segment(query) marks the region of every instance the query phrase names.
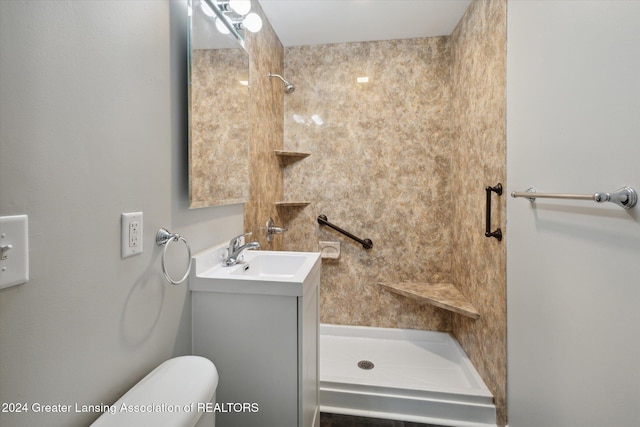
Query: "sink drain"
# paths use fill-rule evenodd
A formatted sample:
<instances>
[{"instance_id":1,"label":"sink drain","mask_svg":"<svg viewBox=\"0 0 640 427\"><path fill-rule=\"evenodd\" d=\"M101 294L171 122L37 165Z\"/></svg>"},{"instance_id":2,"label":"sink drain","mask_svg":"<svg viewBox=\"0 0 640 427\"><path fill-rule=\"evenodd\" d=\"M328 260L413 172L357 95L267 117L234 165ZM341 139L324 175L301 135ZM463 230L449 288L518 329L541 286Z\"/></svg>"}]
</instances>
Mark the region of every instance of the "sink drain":
<instances>
[{"instance_id":1,"label":"sink drain","mask_svg":"<svg viewBox=\"0 0 640 427\"><path fill-rule=\"evenodd\" d=\"M365 370L369 370L373 369L375 365L371 361L365 360L361 360L363 361L359 361L357 364L358 367Z\"/></svg>"}]
</instances>

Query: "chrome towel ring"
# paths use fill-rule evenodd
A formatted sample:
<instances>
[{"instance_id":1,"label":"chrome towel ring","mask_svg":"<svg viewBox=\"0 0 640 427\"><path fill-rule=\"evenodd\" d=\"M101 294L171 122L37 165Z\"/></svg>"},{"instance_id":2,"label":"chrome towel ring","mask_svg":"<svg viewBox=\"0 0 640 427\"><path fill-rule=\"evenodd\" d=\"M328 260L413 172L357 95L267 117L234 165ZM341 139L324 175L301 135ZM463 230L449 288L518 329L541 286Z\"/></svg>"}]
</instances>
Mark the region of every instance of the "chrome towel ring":
<instances>
[{"instance_id":1,"label":"chrome towel ring","mask_svg":"<svg viewBox=\"0 0 640 427\"><path fill-rule=\"evenodd\" d=\"M156 244L159 246L164 246L162 261L162 268L164 276L171 284L176 285L185 281L191 271L192 263L191 251L190 246L186 239L178 234L173 234L164 228L158 230L156 237ZM183 241L185 244L187 249L189 262L184 276L179 280L172 279L167 272L165 260L166 259L167 249L171 241Z\"/></svg>"}]
</instances>

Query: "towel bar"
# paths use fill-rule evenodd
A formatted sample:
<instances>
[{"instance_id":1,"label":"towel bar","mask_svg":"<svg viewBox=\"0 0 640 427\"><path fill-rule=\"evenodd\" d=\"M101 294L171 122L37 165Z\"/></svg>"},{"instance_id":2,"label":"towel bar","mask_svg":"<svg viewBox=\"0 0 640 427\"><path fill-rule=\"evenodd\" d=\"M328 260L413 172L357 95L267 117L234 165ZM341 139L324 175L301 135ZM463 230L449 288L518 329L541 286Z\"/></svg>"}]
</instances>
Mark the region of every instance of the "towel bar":
<instances>
[{"instance_id":1,"label":"towel bar","mask_svg":"<svg viewBox=\"0 0 640 427\"><path fill-rule=\"evenodd\" d=\"M637 203L638 196L636 190L630 187L626 186L611 193L605 193L597 192L593 194L578 194L556 193L537 193L533 187L529 188L524 192L512 192L511 196L515 198L521 197L529 199L530 202L534 202L536 198L566 199L579 200L592 200L598 203L611 202L625 209L633 208Z\"/></svg>"}]
</instances>

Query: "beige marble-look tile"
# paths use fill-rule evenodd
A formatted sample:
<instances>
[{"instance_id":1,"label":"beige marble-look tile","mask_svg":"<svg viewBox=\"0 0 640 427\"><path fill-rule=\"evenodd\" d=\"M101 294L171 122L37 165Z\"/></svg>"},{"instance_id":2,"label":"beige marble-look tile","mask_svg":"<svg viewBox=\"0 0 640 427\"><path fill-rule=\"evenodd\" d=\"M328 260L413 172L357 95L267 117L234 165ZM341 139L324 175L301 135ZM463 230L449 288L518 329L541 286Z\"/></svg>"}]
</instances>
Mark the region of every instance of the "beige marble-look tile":
<instances>
[{"instance_id":1,"label":"beige marble-look tile","mask_svg":"<svg viewBox=\"0 0 640 427\"><path fill-rule=\"evenodd\" d=\"M281 74L283 69L283 59L284 51L282 45L257 1L252 0L252 11L259 14L263 21L263 28L257 33L245 32L246 44L250 59L250 104L247 113L250 119L249 168L249 191L250 201L245 206L245 231L254 233L251 239L259 242L262 249L273 250L283 250L283 236L278 234L271 243L266 241L266 223L271 217L277 225L282 225L283 221L275 203L284 199L283 182L283 172L274 150L283 150L283 117L284 93L281 81L268 78L269 72Z\"/></svg>"},{"instance_id":2,"label":"beige marble-look tile","mask_svg":"<svg viewBox=\"0 0 640 427\"><path fill-rule=\"evenodd\" d=\"M450 330L451 314L445 311L384 292L376 284L381 281L447 282L451 275L451 232L448 216L450 209L450 144L448 120L450 111L450 57L447 37L437 38L295 47L285 49L285 75L296 87L296 91L285 98L285 150L311 153L309 157L284 167L286 200L310 200L310 205L287 218L285 248L293 250L317 250L318 241L340 241L341 259L323 262L321 285L321 321L328 323L440 330ZM316 219L319 214L327 215L329 221L363 239L368 237L375 243L370 251L326 226L319 225ZM357 77L367 75L369 83L357 83Z\"/></svg>"},{"instance_id":3,"label":"beige marble-look tile","mask_svg":"<svg viewBox=\"0 0 640 427\"><path fill-rule=\"evenodd\" d=\"M493 186L500 182L505 188L506 138L506 0L477 0L472 3L451 37L452 67L452 134L454 150L452 160L452 185L456 193L456 202L453 206L453 282L483 315L478 321L456 316L453 320L453 332L494 396L497 409L498 426L504 426L506 421L506 242L484 237L485 186ZM492 226L505 229L506 195L499 197L493 195Z\"/></svg>"}]
</instances>

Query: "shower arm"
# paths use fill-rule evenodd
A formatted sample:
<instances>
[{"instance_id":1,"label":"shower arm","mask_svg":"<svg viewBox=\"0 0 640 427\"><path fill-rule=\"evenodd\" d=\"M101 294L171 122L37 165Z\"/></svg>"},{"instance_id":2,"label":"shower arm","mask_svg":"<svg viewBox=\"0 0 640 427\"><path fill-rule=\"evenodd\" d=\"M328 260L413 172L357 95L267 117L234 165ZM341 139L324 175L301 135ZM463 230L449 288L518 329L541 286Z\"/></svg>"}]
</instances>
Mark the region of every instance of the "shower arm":
<instances>
[{"instance_id":1,"label":"shower arm","mask_svg":"<svg viewBox=\"0 0 640 427\"><path fill-rule=\"evenodd\" d=\"M288 94L293 93L295 90L295 86L288 81L282 76L281 75L269 72L268 76L269 78L273 77L277 77L283 82L285 89L285 93Z\"/></svg>"},{"instance_id":2,"label":"shower arm","mask_svg":"<svg viewBox=\"0 0 640 427\"><path fill-rule=\"evenodd\" d=\"M269 72L268 77L277 77L281 79L283 83L288 84L289 82L284 79L284 77L278 74L273 73Z\"/></svg>"}]
</instances>

